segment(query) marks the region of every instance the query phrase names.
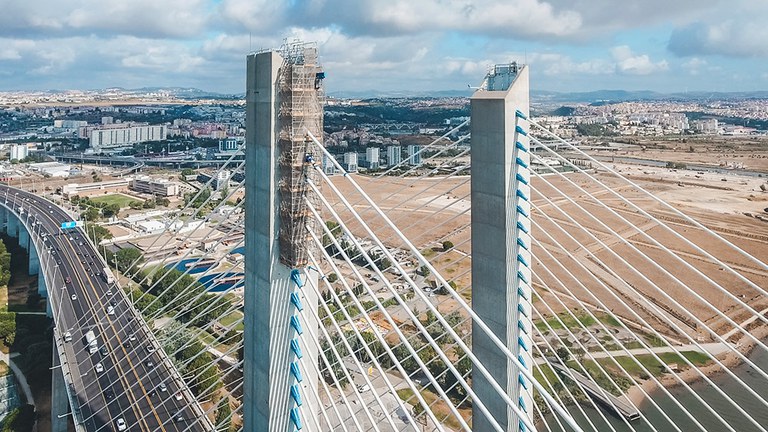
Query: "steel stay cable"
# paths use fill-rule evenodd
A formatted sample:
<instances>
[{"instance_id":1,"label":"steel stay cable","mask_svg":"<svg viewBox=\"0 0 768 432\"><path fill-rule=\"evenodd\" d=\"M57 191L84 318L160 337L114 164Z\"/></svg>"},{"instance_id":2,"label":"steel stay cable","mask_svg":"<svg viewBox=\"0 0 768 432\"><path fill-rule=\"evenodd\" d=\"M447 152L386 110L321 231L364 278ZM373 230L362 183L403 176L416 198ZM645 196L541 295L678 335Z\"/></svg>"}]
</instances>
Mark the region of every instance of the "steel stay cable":
<instances>
[{"instance_id":1,"label":"steel stay cable","mask_svg":"<svg viewBox=\"0 0 768 432\"><path fill-rule=\"evenodd\" d=\"M592 193L577 185L561 173L546 165L554 173L576 187L596 202L600 204L613 215L617 217L634 229L642 236L658 247L668 252L678 260L685 267L709 282L727 296L743 307L750 311L762 321L768 324L768 318L762 315L700 270L690 264L657 240L619 214L601 201L594 197ZM585 174L621 200L639 211L653 221L657 221L660 226L698 251L704 254L720 266L736 276L741 280L765 295L768 295L767 292L720 260L710 254L651 215L631 201L622 196L596 178L582 170L578 172ZM718 310L715 311L737 328L741 327ZM706 300L702 299L695 290L691 290L693 295L706 304L710 304ZM768 350L767 346L760 341L754 340L763 348ZM578 170L569 160L562 158L569 164ZM675 277L670 275L674 279L682 285L686 286ZM550 149L544 148L561 158ZM539 156L531 155L537 158ZM569 196L565 198L570 200ZM606 225L600 222L602 226Z\"/></svg>"},{"instance_id":2,"label":"steel stay cable","mask_svg":"<svg viewBox=\"0 0 768 432\"><path fill-rule=\"evenodd\" d=\"M561 193L566 200L580 209L616 238L620 239L622 243L644 258L653 266L672 279L696 298L735 327L741 330L746 336L754 341L758 345L768 350L764 343L749 332L742 328L742 326L726 315L695 291L689 287L652 259L638 249L630 242L625 239L608 226L566 195ZM602 241L590 233L589 233L603 248L615 255L626 266L631 269L640 277L651 286L655 287L661 294L676 306L682 310L687 310L676 300L663 290L655 283L649 280L647 276L638 271L632 266L626 262L624 258L616 254ZM697 322L697 325L704 327L717 339L721 341L731 348L736 354L746 362L756 368L759 373L768 379L768 373L757 367L739 351L725 342L720 335L715 332L695 315L689 312L693 320ZM622 220L637 231L643 231L620 216ZM605 270L611 273L613 277L623 280L610 269L610 267L606 267ZM608 206L593 197L591 198L602 205L605 209L611 210ZM661 248L677 258L674 252L666 248L662 244ZM534 172L535 175L551 186L547 180ZM562 212L573 223L577 224L566 212ZM710 280L714 286L724 290L724 288ZM542 195L550 205L555 206L548 198ZM566 178L567 181L572 182Z\"/></svg>"},{"instance_id":3,"label":"steel stay cable","mask_svg":"<svg viewBox=\"0 0 768 432\"><path fill-rule=\"evenodd\" d=\"M397 228L350 176L345 175L345 177L366 200L381 216L408 247L436 277L439 281L457 301L459 305L471 314L474 322L484 331L489 338L533 385L539 390L544 398L564 417L571 427L577 431L582 430L569 415L568 417L563 410L535 379L530 372L525 369L514 354L508 349L490 329L450 286L440 274L436 272L433 266L420 254L418 250ZM472 359L486 377L497 392L504 398L506 403L515 410L519 408L509 400L505 392L501 389L493 378L488 377L488 372L473 354ZM344 197L327 178L322 171L318 171L321 176L348 208L351 207ZM379 246L391 261L392 257L378 240ZM438 320L441 320L443 325L448 326L438 311L436 315ZM464 343L459 340L463 350L469 353L470 351ZM343 168L335 161L333 161L339 171L344 172ZM308 136L317 143L316 138L308 131ZM521 413L516 412L520 418L524 418ZM355 215L354 207L349 210ZM404 277L413 283L405 273ZM458 339L458 335L452 334L454 338ZM327 153L325 149L321 147L323 151ZM376 238L370 234L371 238ZM403 273L403 269L398 269Z\"/></svg>"},{"instance_id":4,"label":"steel stay cable","mask_svg":"<svg viewBox=\"0 0 768 432\"><path fill-rule=\"evenodd\" d=\"M395 259L391 255L378 239L370 230L368 226L359 218L359 214L349 204L334 185L329 182L327 177L320 171L321 177L325 179L335 193L344 203L352 214L356 215L357 220L367 231L369 236L376 241L387 257L395 266L400 271L402 275L411 285L415 285L414 283ZM473 360L480 370L489 380L491 385L508 405L519 417L528 428L533 429L526 417L520 412L520 408L515 404L490 375L483 365L472 354ZM329 211L358 248L363 249L357 241L335 211L312 183L308 184L318 196ZM384 282L387 287L395 296L400 304L404 305L405 303L399 294L394 290L389 282L367 253L364 253L363 256L369 264ZM456 377L463 381L463 379L433 339L426 333L426 338L429 344L433 346L437 354ZM424 335L424 327L407 307L403 308L419 330ZM486 407L481 401L477 400L477 406L483 411L487 418L496 421L489 414ZM465 420L456 412L456 407L449 403L449 410L450 408L461 423ZM449 400L435 381L433 383L443 399ZM438 311L436 314L438 319L444 326L449 327ZM462 344L462 349L469 352L465 344L459 340L458 342ZM459 339L453 330L449 329L452 333L452 337ZM467 390L476 398L472 389ZM422 368L423 366L418 358L416 359ZM434 378L430 375L427 377L432 381ZM386 310L382 309L382 313L387 314ZM465 381L463 384L468 387ZM373 300L378 302L378 298Z\"/></svg>"},{"instance_id":5,"label":"steel stay cable","mask_svg":"<svg viewBox=\"0 0 768 432\"><path fill-rule=\"evenodd\" d=\"M323 348L319 338L312 328L316 324L321 324L317 326L322 332L327 342L330 349L341 367L345 378L352 384L354 396L360 401L363 408L374 429L379 430L376 422L367 406L362 399L362 393L358 390L350 373L355 371L350 371L345 365L335 343L320 319L318 311L313 308L306 308L312 315L314 322L310 320L302 314L299 314L302 318L304 322L304 327L310 332L311 338L315 343L318 353L326 351ZM365 370L355 357L355 364L359 371L356 371L364 377L367 384L373 389L374 388L364 372ZM315 286L311 278L307 278L307 283L303 287L311 287L317 294L319 299L322 299L319 287ZM385 413L386 408L380 399L376 396L376 401ZM327 305L321 300L319 302L326 312L330 312ZM334 374L332 364L327 365L329 373ZM392 418L388 418L393 429L397 429L391 419ZM349 352L352 352L351 347L347 344L344 345ZM338 387L340 393L344 395L343 387ZM337 331L341 331L340 330L336 322ZM355 418L356 425L361 429ZM353 405L346 404L349 408Z\"/></svg>"},{"instance_id":6,"label":"steel stay cable","mask_svg":"<svg viewBox=\"0 0 768 432\"><path fill-rule=\"evenodd\" d=\"M362 315L378 340L383 341L382 346L392 360L394 365L403 376L408 376L400 361L386 342L385 338L380 333L379 329L367 314ZM408 340L397 325L395 320L385 311L377 297L372 295L372 299L382 311L385 318L392 327L400 340L405 341ZM419 366L419 368L425 372L428 378L432 376L410 344L403 344ZM415 386L410 381L406 380L406 383L417 398L422 406L428 407L429 405ZM341 252L347 262L351 262L346 254L340 247L336 239L330 234L330 230L323 223L323 228L331 238L331 240ZM364 288L371 294L374 293L363 279L356 267L352 266L352 270L363 283ZM319 248L323 252L335 271L339 270L324 248ZM356 296L352 295L351 299L359 311L364 309ZM352 289L348 286L347 281L343 278L339 278L349 295L353 294ZM424 411L429 416L435 424L439 424L437 419L430 409ZM320 217L315 208L307 201L310 211L319 219ZM330 292L341 307L343 304L334 291ZM310 233L317 244L319 241L314 233ZM349 316L345 310L345 316ZM433 381L433 386L437 383ZM344 226L342 221L341 226Z\"/></svg>"},{"instance_id":7,"label":"steel stay cable","mask_svg":"<svg viewBox=\"0 0 768 432\"><path fill-rule=\"evenodd\" d=\"M660 199L639 186L626 177L620 175L610 168L601 162L593 158L581 150L569 143L532 120L529 120L530 124L536 126L547 134L553 136L558 141L566 145L566 147L574 149L576 152L585 156L592 162L596 163L601 167L617 177L622 179L648 196L679 216L692 223L699 228L704 230L724 242L750 260L767 270L768 270L768 265L727 240L689 216ZM538 144L548 149L549 148L537 140Z\"/></svg>"},{"instance_id":8,"label":"steel stay cable","mask_svg":"<svg viewBox=\"0 0 768 432\"><path fill-rule=\"evenodd\" d=\"M352 356L354 362L365 382L372 391L376 388L366 374L361 361L357 358L356 353L351 347L340 326L331 312L327 304L322 298L319 286L315 286L312 280L308 285L312 286L317 294L324 311L334 327L341 340L344 342L345 348ZM361 332L356 326L350 325L352 331L360 342L361 347L365 350L371 361L378 369L386 385L393 394L396 394L394 387L382 368L375 359L379 356L374 356L365 340L362 336ZM325 275L320 278L325 282L326 286L331 294L339 303L339 309L350 324L353 322L343 304L338 296L332 288ZM326 329L326 325L322 325L322 321L317 313L313 311L313 316L318 322L330 346L335 347L333 340ZM387 412L387 409L377 393L373 391L374 397L382 408L382 412ZM319 265L315 259L313 254L309 251L309 257L312 264L315 269L320 269ZM340 364L344 369L348 369L339 356ZM396 430L397 428L388 416L391 426ZM317 241L315 234L310 231L310 235ZM402 403L397 406L403 408ZM410 418L410 413L405 414ZM349 291L348 295L354 294ZM348 377L352 383L351 377Z\"/></svg>"},{"instance_id":9,"label":"steel stay cable","mask_svg":"<svg viewBox=\"0 0 768 432\"><path fill-rule=\"evenodd\" d=\"M611 290L610 290L600 278L595 277L595 280L609 293L616 299L626 308L639 320L645 324L647 328L651 329L655 336L661 339L666 341L666 339L652 327L651 327L649 323L638 314L630 307L618 296ZM570 277L574 279L581 287L586 292L605 310L610 310L604 305L602 301L598 298L589 290L582 284L580 279L575 278L575 277L568 269L561 265L561 267L568 273ZM637 341L647 350L648 350L650 355L655 358L655 360L663 364L664 363L656 354L642 339L643 338L636 337ZM534 225L538 227L540 231L544 233L550 241L554 242L561 250L565 250L561 244L551 236L548 232L544 230L534 221ZM673 346L670 343L669 346L676 352L678 356L690 366L698 371L698 369L683 355ZM633 267L632 267L620 256L611 251L611 253L624 263L623 264L637 272ZM685 334L673 321L669 320L668 323L679 332L684 335ZM694 339L689 336L688 335L688 339L693 343L697 345L702 352L706 352ZM586 271L590 274L588 269L581 263L577 259L576 262L578 266ZM570 238L574 241L577 241L561 227L558 226L562 232L566 234ZM628 331L634 335L634 333L627 329L623 322L621 320L617 320L624 329ZM538 210L548 218L550 217L538 208L539 207L533 204L532 203L532 207ZM624 348L625 352L639 365L641 364ZM599 242L601 241L591 233L586 230L583 230L589 235L595 239ZM648 305L655 310L659 310L654 304L649 302ZM692 395L698 399L699 397L693 390L689 388L689 390L692 394ZM570 293L572 298L576 298L564 284L563 287ZM544 253L549 253L546 248L546 247L540 244L541 248L546 252ZM665 387L661 386L660 388L666 393L667 391ZM677 403L677 400L670 395L669 395L671 399ZM715 361L719 363L719 360L713 357L710 357ZM702 376L706 381L709 378L702 374ZM618 278L618 276L611 271L612 275ZM673 374L674 377L680 381L676 374ZM728 399L731 399L727 395L723 395ZM685 386L688 387L684 382L680 382ZM549 199L545 197L545 198L549 203ZM584 308L590 313L588 308ZM693 417L694 422L698 422ZM657 291L661 288L656 287ZM597 323L603 324L598 320ZM538 245L538 240L534 239L537 243ZM639 297L644 299L643 295ZM726 368L725 372L729 372ZM701 403L709 406L703 402ZM713 413L717 416L719 414ZM559 262L556 259L555 262ZM653 376L651 373L649 376ZM620 343L619 345L623 347Z\"/></svg>"},{"instance_id":10,"label":"steel stay cable","mask_svg":"<svg viewBox=\"0 0 768 432\"><path fill-rule=\"evenodd\" d=\"M407 339L402 332L391 315L386 310L378 299L373 293L372 289L368 285L362 278L362 276L358 276L363 283L364 289L366 289L371 296L373 301L382 312L383 315L387 320L400 339L402 341L406 342ZM432 384L437 389L439 393L443 393L441 387L437 383L430 371L425 366L423 361L419 357L412 346L408 343L404 343L404 345L414 360L425 373L425 374ZM331 213L339 220L340 225L344 231L349 232L344 223L335 214L332 208L328 208ZM319 214L315 208L313 207L311 203L307 202L308 207L315 217L319 219ZM429 405L421 398L421 393L413 389L412 389L417 396L424 407ZM369 264L376 271L380 270L370 259L366 253L365 256ZM451 409L455 416L460 417L455 407L452 403L448 403L449 409ZM396 358L391 352L391 350L388 346L388 344L382 343L384 348L390 356ZM431 410L424 410L429 414L433 421L437 424L437 420ZM358 308L363 309L358 300L355 296L350 297L356 304ZM427 342L435 348L434 341L427 333ZM412 320L414 317L408 308L404 307L408 312ZM441 398L449 401L445 394L440 394ZM372 329L378 331L374 324L369 323ZM398 367L400 365L399 360L393 360ZM421 326L423 331L423 327L416 318L417 326ZM330 239L339 247L335 238ZM347 289L351 291L346 284L346 280L343 283ZM435 349L439 356L441 353L438 348ZM358 270L353 267L353 271L359 274ZM459 422L463 422L463 418L458 418ZM366 320L369 320L369 316L365 315ZM408 376L402 370L403 376ZM403 304L402 299L400 299L400 303ZM321 202L325 199L321 197ZM456 375L460 375L453 370ZM408 386L413 386L410 382ZM349 259L348 258L345 254L345 259ZM391 285L388 289L392 290ZM359 244L356 245L360 248Z\"/></svg>"}]
</instances>

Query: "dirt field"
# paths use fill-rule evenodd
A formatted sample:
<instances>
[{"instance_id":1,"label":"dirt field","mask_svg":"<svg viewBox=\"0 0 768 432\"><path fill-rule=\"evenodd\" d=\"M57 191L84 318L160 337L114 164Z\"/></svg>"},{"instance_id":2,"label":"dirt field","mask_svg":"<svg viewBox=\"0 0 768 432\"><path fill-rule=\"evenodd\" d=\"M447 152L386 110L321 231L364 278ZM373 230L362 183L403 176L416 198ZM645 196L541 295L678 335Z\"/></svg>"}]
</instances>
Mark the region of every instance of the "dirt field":
<instances>
[{"instance_id":1,"label":"dirt field","mask_svg":"<svg viewBox=\"0 0 768 432\"><path fill-rule=\"evenodd\" d=\"M672 208L665 206L624 180L602 171L595 174L605 187L581 174L553 175L533 179L533 220L535 288L540 297L556 312L575 305L574 296L598 310L611 310L630 322L648 320L655 328L675 338L685 333L699 340L711 340L701 324L712 326L722 334L733 328L725 317L740 323L753 314L741 302L758 311L768 307L768 298L759 290L768 287L768 270L723 240L764 261L768 255L768 197L760 188L767 178L609 163L608 167L619 172L646 191L671 204ZM469 177L376 179L355 175L358 182L415 246L425 254L447 280L453 280L470 299L470 194ZM364 219L392 249L406 247L341 176L332 179ZM642 152L643 156L677 161L684 160L716 166L724 155L716 152L707 155L699 144L695 152L652 149ZM752 148L728 157L737 160L750 160L749 169L768 169L768 152L758 153ZM367 237L361 226L336 199L334 206L358 236ZM709 233L675 212L681 211L715 233ZM456 246L449 252L443 253L439 243L448 239ZM637 207L622 201L616 194L628 200ZM724 269L722 262L739 273ZM333 197L328 187L325 196ZM716 309L701 300L717 305Z\"/></svg>"}]
</instances>

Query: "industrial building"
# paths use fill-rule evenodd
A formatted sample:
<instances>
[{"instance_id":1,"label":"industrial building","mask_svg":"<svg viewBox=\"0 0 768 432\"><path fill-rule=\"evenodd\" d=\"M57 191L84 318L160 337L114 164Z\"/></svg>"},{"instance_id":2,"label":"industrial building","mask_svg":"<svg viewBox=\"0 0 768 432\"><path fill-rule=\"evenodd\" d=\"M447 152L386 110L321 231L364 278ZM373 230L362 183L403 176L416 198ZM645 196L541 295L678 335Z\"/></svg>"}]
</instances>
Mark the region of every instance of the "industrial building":
<instances>
[{"instance_id":1,"label":"industrial building","mask_svg":"<svg viewBox=\"0 0 768 432\"><path fill-rule=\"evenodd\" d=\"M179 195L179 186L177 183L169 181L165 179L154 179L148 176L143 176L130 179L129 188L137 192L166 197Z\"/></svg>"},{"instance_id":2,"label":"industrial building","mask_svg":"<svg viewBox=\"0 0 768 432\"><path fill-rule=\"evenodd\" d=\"M71 166L67 164L63 164L58 162L44 162L40 163L29 164L29 169L33 171L37 171L44 175L55 177L68 177L70 174Z\"/></svg>"}]
</instances>

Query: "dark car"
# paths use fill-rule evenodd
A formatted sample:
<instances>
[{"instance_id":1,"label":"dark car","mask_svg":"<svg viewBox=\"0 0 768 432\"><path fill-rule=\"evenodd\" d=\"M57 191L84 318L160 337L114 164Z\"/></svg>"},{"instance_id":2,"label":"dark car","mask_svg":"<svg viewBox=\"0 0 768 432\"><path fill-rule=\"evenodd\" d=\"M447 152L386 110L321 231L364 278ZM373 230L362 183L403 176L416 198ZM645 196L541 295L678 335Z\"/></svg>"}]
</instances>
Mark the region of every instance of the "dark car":
<instances>
[{"instance_id":1,"label":"dark car","mask_svg":"<svg viewBox=\"0 0 768 432\"><path fill-rule=\"evenodd\" d=\"M108 356L108 352L106 348L106 347L102 346L100 349L100 352L103 357L104 357Z\"/></svg>"},{"instance_id":2,"label":"dark car","mask_svg":"<svg viewBox=\"0 0 768 432\"><path fill-rule=\"evenodd\" d=\"M109 388L105 390L105 397L108 399L113 399L114 397L114 391L110 388Z\"/></svg>"}]
</instances>

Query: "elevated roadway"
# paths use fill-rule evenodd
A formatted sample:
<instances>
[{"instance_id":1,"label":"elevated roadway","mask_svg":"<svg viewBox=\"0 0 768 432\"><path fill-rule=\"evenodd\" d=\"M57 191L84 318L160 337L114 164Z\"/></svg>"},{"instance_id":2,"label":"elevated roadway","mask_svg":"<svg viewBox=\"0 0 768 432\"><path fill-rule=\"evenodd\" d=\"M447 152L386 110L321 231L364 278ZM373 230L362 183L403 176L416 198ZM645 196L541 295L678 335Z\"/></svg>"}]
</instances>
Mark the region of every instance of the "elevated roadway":
<instances>
[{"instance_id":1,"label":"elevated roadway","mask_svg":"<svg viewBox=\"0 0 768 432\"><path fill-rule=\"evenodd\" d=\"M39 196L0 184L0 204L16 215L26 228L35 244L48 294L49 304L56 326L54 336L66 388L77 430L96 431L126 430L131 431L207 431L213 428L192 395L142 319L120 288L108 282L104 274L105 264L80 228L62 229L62 223L71 221L71 217L62 209ZM94 331L99 349L91 354L85 341L87 331ZM127 429L119 429L123 421Z\"/></svg>"}]
</instances>

